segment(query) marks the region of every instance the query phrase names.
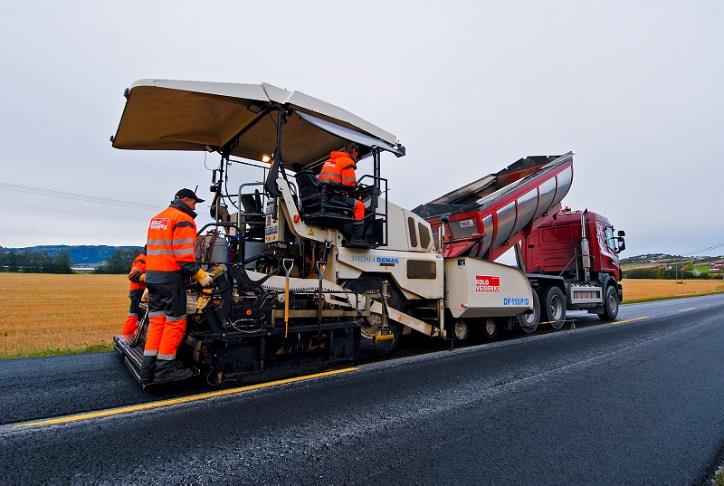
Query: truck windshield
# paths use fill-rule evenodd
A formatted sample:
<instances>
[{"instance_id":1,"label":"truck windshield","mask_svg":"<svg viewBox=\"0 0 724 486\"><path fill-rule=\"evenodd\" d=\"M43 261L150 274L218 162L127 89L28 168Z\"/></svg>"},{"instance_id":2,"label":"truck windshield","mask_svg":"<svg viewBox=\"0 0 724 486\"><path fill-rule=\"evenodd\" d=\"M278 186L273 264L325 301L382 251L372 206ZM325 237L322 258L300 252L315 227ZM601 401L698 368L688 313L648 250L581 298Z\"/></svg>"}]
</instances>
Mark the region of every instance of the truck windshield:
<instances>
[{"instance_id":1,"label":"truck windshield","mask_svg":"<svg viewBox=\"0 0 724 486\"><path fill-rule=\"evenodd\" d=\"M614 236L614 232L612 227L608 227L605 229L605 233L606 243L607 245L611 250L618 251L618 243L616 237Z\"/></svg>"}]
</instances>

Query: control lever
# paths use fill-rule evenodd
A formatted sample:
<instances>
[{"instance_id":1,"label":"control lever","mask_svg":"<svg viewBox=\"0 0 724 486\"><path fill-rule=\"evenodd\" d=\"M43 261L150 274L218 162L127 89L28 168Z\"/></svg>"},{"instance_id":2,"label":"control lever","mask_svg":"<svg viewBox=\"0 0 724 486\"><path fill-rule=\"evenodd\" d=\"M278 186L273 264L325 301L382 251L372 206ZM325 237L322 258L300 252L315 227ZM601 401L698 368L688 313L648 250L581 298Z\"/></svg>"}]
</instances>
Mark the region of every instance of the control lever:
<instances>
[{"instance_id":1,"label":"control lever","mask_svg":"<svg viewBox=\"0 0 724 486\"><path fill-rule=\"evenodd\" d=\"M284 258L282 261L282 266L285 272L284 302L284 319L285 327L284 338L286 339L288 336L289 310L290 279L291 272L293 268L294 264L294 259L288 258Z\"/></svg>"}]
</instances>

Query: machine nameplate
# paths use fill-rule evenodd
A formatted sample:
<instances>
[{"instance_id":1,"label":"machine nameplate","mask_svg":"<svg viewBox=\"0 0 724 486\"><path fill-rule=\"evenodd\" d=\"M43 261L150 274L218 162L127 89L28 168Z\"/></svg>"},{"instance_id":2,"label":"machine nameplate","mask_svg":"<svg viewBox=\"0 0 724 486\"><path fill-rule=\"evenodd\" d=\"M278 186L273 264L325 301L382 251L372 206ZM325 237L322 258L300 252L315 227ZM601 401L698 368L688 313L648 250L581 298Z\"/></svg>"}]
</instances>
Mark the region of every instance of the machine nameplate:
<instances>
[{"instance_id":1,"label":"machine nameplate","mask_svg":"<svg viewBox=\"0 0 724 486\"><path fill-rule=\"evenodd\" d=\"M383 266L393 266L400 263L400 259L395 257L374 256L362 255L351 255L351 261L355 263L377 263Z\"/></svg>"},{"instance_id":2,"label":"machine nameplate","mask_svg":"<svg viewBox=\"0 0 724 486\"><path fill-rule=\"evenodd\" d=\"M475 280L475 292L500 292L500 277L496 276L482 275L476 275Z\"/></svg>"}]
</instances>

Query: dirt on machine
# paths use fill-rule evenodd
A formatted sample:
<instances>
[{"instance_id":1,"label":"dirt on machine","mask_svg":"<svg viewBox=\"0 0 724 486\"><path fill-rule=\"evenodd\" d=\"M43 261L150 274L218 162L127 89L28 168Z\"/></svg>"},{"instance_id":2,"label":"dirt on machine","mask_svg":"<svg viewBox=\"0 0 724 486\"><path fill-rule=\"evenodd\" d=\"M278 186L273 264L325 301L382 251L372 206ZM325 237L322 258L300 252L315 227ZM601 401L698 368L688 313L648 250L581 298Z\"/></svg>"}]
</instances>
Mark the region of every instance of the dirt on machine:
<instances>
[{"instance_id":1,"label":"dirt on machine","mask_svg":"<svg viewBox=\"0 0 724 486\"><path fill-rule=\"evenodd\" d=\"M241 84L141 79L126 90L126 106L111 144L118 149L199 151L218 154L220 161L212 176L211 222L200 229L196 249L197 261L215 276L211 290L189 285L187 292L188 329L177 358L214 384L265 379L315 371L358 359L362 347L382 354L395 348L404 334L414 333L462 342L478 332L493 340L499 329L517 327L532 332L544 316L553 317L551 307L540 306L554 287L562 291L558 303L610 314L605 307L611 287L620 302L620 273L592 263L597 257L591 242L600 242L599 226L607 237L611 226L593 213L563 213L560 204L573 182L573 154L526 157L500 172L488 176L410 211L390 201L382 164L404 156L405 149L391 133L339 107L296 91L288 91L269 84ZM359 167L367 172L352 188L319 182L316 175L331 152L353 143L360 147ZM131 339L115 336L115 348L138 379L147 324ZM571 225L571 214L583 222L577 235L553 250L545 233L561 224ZM339 202L345 198L365 202L363 241L352 241L353 207ZM513 247L518 247L519 266L502 265L493 261ZM566 266L541 256L545 250L555 251L559 262L571 257ZM236 169L244 173L243 181L231 175ZM564 255L565 245L575 250ZM615 256L621 247L609 248Z\"/></svg>"}]
</instances>

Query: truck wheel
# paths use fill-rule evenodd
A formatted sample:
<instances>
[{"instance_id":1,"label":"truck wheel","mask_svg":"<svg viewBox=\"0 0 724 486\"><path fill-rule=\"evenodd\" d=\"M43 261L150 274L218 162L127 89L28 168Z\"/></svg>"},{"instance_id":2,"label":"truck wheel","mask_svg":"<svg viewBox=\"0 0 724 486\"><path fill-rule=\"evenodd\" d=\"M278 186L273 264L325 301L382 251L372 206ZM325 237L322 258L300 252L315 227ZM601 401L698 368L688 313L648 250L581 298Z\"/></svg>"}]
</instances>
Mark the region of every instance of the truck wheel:
<instances>
[{"instance_id":1,"label":"truck wheel","mask_svg":"<svg viewBox=\"0 0 724 486\"><path fill-rule=\"evenodd\" d=\"M530 334L536 331L540 322L540 315L541 311L540 306L540 300L536 291L532 291L533 301L533 309L532 313L522 315L517 318L519 326L524 333Z\"/></svg>"},{"instance_id":2,"label":"truck wheel","mask_svg":"<svg viewBox=\"0 0 724 486\"><path fill-rule=\"evenodd\" d=\"M482 335L485 341L493 341L497 339L499 332L501 327L496 319L492 318L484 318L482 324Z\"/></svg>"},{"instance_id":3,"label":"truck wheel","mask_svg":"<svg viewBox=\"0 0 724 486\"><path fill-rule=\"evenodd\" d=\"M541 314L544 321L550 323L553 328L557 330L562 328L565 322L566 310L566 299L561 289L555 286L552 286L547 288L544 294Z\"/></svg>"},{"instance_id":4,"label":"truck wheel","mask_svg":"<svg viewBox=\"0 0 724 486\"><path fill-rule=\"evenodd\" d=\"M471 340L473 332L472 327L472 323L468 320L460 319L456 319L451 326L451 331L450 335L453 340L455 344L467 344Z\"/></svg>"},{"instance_id":5,"label":"truck wheel","mask_svg":"<svg viewBox=\"0 0 724 486\"><path fill-rule=\"evenodd\" d=\"M615 285L608 285L606 288L603 306L605 311L597 316L602 320L607 321L611 321L616 319L618 313L619 307L619 299L617 290Z\"/></svg>"}]
</instances>

